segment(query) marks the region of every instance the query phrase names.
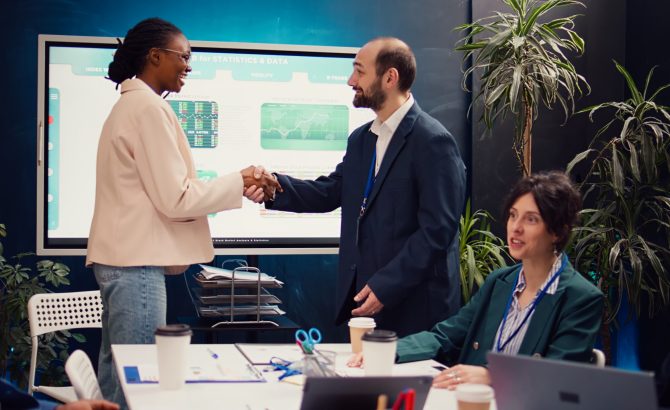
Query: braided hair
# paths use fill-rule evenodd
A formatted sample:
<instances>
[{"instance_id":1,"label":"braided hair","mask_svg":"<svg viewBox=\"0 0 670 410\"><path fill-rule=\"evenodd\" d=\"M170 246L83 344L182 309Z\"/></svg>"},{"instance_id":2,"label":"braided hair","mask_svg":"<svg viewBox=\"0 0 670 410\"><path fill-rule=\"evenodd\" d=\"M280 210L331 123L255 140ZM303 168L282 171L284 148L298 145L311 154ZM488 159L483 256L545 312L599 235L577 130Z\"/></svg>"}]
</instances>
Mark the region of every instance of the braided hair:
<instances>
[{"instance_id":1,"label":"braided hair","mask_svg":"<svg viewBox=\"0 0 670 410\"><path fill-rule=\"evenodd\" d=\"M108 79L116 83L117 86L125 80L133 77L142 72L146 61L146 57L151 48L167 47L167 46L174 35L182 34L181 30L173 24L160 18L148 18L138 23L128 31L123 42L117 38L119 43L113 59L108 68Z\"/></svg>"}]
</instances>

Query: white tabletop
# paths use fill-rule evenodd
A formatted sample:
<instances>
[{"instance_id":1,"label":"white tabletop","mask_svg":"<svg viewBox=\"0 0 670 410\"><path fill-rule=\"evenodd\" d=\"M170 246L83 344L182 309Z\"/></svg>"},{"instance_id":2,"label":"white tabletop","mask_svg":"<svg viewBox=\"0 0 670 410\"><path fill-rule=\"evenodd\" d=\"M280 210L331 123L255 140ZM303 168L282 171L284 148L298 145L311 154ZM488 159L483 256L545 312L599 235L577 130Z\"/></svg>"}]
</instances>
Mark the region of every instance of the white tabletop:
<instances>
[{"instance_id":1,"label":"white tabletop","mask_svg":"<svg viewBox=\"0 0 670 410\"><path fill-rule=\"evenodd\" d=\"M292 384L275 380L282 372L271 372L263 373L268 381L264 383L189 383L179 390L171 391L161 390L158 384L127 384L123 372L125 366L156 365L156 352L155 345L113 345L112 350L117 370L128 405L132 410L173 409L209 409L272 410L280 409L284 410L299 409L302 396L302 387ZM224 361L227 356L238 360L241 355L238 349L232 344L216 345L190 345L189 357L192 362L202 360L208 348L214 350ZM443 389L431 389L424 409L456 410L456 403L453 392ZM349 344L321 344L318 348L337 352L337 369L345 372L349 376L363 375L361 369L347 369L346 362L351 355ZM438 363L431 361L425 361L409 364L394 365L394 375L433 375L437 372L431 366ZM281 345L284 350L287 345Z\"/></svg>"}]
</instances>

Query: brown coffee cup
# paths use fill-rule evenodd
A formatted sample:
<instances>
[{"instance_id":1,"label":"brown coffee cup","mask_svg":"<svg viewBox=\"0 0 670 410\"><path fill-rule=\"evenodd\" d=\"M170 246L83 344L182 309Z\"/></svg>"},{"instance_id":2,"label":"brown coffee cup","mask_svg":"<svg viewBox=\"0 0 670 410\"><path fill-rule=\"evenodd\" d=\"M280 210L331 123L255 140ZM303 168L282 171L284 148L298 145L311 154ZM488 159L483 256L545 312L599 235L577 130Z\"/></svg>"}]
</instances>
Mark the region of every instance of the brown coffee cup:
<instances>
[{"instance_id":1,"label":"brown coffee cup","mask_svg":"<svg viewBox=\"0 0 670 410\"><path fill-rule=\"evenodd\" d=\"M362 352L362 336L367 332L375 329L376 325L374 318L364 317L353 317L348 323L350 331L351 348L353 353L358 353Z\"/></svg>"},{"instance_id":2,"label":"brown coffee cup","mask_svg":"<svg viewBox=\"0 0 670 410\"><path fill-rule=\"evenodd\" d=\"M494 396L494 392L491 386L483 384L473 384L466 383L457 385L455 392L458 406L458 410L489 410Z\"/></svg>"}]
</instances>

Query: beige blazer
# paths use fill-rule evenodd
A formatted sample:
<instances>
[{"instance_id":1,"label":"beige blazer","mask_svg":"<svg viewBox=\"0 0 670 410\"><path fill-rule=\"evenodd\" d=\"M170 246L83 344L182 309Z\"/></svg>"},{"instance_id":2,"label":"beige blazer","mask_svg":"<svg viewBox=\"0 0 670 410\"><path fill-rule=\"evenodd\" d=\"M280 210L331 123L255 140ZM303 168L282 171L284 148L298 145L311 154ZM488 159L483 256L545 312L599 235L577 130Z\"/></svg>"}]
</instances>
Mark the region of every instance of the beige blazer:
<instances>
[{"instance_id":1,"label":"beige blazer","mask_svg":"<svg viewBox=\"0 0 670 410\"><path fill-rule=\"evenodd\" d=\"M188 141L171 106L140 79L130 79L121 83L121 95L103 126L97 154L95 208L88 241L86 266L97 263L115 266L173 266L207 262L213 259L213 249L207 217L208 213L241 207L243 188L243 181L239 171L205 182L197 179Z\"/></svg>"}]
</instances>

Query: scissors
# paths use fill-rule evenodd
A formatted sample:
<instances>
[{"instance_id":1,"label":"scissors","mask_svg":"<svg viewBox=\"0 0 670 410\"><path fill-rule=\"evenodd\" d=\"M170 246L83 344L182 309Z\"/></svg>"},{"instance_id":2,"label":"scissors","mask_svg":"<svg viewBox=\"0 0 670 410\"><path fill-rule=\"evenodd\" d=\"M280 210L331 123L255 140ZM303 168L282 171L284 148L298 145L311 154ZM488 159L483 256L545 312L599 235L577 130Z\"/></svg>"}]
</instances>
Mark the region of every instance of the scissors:
<instances>
[{"instance_id":1,"label":"scissors","mask_svg":"<svg viewBox=\"0 0 670 410\"><path fill-rule=\"evenodd\" d=\"M322 337L321 333L318 329L313 327L306 331L301 329L296 331L295 335L296 343L300 346L304 353L308 354L312 354L316 345L322 341Z\"/></svg>"}]
</instances>

